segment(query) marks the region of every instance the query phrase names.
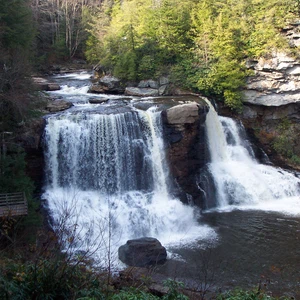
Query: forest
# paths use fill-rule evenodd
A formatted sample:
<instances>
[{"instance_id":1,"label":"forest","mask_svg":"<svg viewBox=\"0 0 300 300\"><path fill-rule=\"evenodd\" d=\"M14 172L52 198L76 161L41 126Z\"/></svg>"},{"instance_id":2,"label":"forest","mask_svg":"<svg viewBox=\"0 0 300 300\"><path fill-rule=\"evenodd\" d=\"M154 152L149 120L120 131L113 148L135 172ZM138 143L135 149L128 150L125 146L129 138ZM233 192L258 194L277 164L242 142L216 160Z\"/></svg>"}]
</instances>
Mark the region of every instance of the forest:
<instances>
[{"instance_id":1,"label":"forest","mask_svg":"<svg viewBox=\"0 0 300 300\"><path fill-rule=\"evenodd\" d=\"M300 14L300 0L294 0L143 0L0 0L0 194L18 190L24 191L29 202L29 217L22 220L0 218L0 273L0 299L9 299L189 299L181 294L182 286L172 281L165 282L170 291L161 298L151 295L145 287L147 278L137 284L136 288L120 291L120 287L113 286L109 275L100 274L92 266L92 262L83 256L74 264L72 254L55 249L63 235L54 236L41 230L44 221L39 206L39 192L26 172L26 152L15 140L18 130L40 114L39 107L44 100L32 82L32 75L48 75L63 65L98 66L103 72L117 77L125 82L137 82L144 79L155 79L166 75L172 84L184 90L210 97L221 102L233 112L238 114L242 109L242 90L253 71L247 68L247 60L270 56L273 51L283 50L290 56L298 58L298 49L291 47L281 33L287 25L299 22ZM274 299L264 295L260 285L258 290L248 292L239 290L218 296L218 299ZM284 153L287 148L287 139L283 139L279 145ZM282 131L287 132L291 126L282 124Z\"/></svg>"},{"instance_id":2,"label":"forest","mask_svg":"<svg viewBox=\"0 0 300 300\"><path fill-rule=\"evenodd\" d=\"M227 106L237 110L241 108L241 89L249 72L245 66L247 58L256 58L269 55L276 49L284 49L296 56L298 51L290 48L286 41L279 32L290 22L295 21L299 14L299 1L293 0L276 1L250 0L203 1L187 0L183 1L173 0L105 0L101 1L91 0L8 0L1 0L0 8L1 14L0 32L1 54L1 93L20 87L17 80L26 78L26 72L36 70L45 71L50 65L76 58L82 58L93 64L100 64L105 71L127 81L153 78L167 74L177 86L223 100Z\"/></svg>"}]
</instances>

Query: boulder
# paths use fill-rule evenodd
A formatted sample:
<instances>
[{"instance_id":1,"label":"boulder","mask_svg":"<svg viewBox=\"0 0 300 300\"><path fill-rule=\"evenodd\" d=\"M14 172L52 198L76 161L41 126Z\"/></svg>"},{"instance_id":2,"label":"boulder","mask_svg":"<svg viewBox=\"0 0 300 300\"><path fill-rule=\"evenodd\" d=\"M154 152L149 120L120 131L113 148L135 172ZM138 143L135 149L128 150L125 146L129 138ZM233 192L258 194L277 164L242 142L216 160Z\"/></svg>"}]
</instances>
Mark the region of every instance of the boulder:
<instances>
[{"instance_id":1,"label":"boulder","mask_svg":"<svg viewBox=\"0 0 300 300\"><path fill-rule=\"evenodd\" d=\"M169 78L164 76L163 76L159 78L159 85L162 86L170 84L169 83Z\"/></svg>"},{"instance_id":2,"label":"boulder","mask_svg":"<svg viewBox=\"0 0 300 300\"><path fill-rule=\"evenodd\" d=\"M64 100L56 100L49 102L46 107L46 110L52 113L53 113L65 110L73 106L73 104Z\"/></svg>"},{"instance_id":3,"label":"boulder","mask_svg":"<svg viewBox=\"0 0 300 300\"><path fill-rule=\"evenodd\" d=\"M47 79L39 77L33 77L33 82L37 89L45 91L51 91L60 90L60 86L58 84L51 82L50 83Z\"/></svg>"},{"instance_id":4,"label":"boulder","mask_svg":"<svg viewBox=\"0 0 300 300\"><path fill-rule=\"evenodd\" d=\"M166 111L167 123L171 125L181 125L186 124L195 123L198 118L199 120L199 106L200 105L195 102L191 103L175 106L171 108Z\"/></svg>"},{"instance_id":5,"label":"boulder","mask_svg":"<svg viewBox=\"0 0 300 300\"><path fill-rule=\"evenodd\" d=\"M94 104L99 104L107 102L109 99L107 98L97 98L99 99L95 98L93 99L89 99L89 103Z\"/></svg>"},{"instance_id":6,"label":"boulder","mask_svg":"<svg viewBox=\"0 0 300 300\"><path fill-rule=\"evenodd\" d=\"M162 264L166 261L167 255L166 250L157 239L149 237L145 237L137 239L128 240L126 244L119 247L118 251L119 259L126 264L130 266L144 267L153 265Z\"/></svg>"},{"instance_id":7,"label":"boulder","mask_svg":"<svg viewBox=\"0 0 300 300\"><path fill-rule=\"evenodd\" d=\"M180 186L180 190L176 191L178 197L180 197L182 201L188 203L191 199L187 199L184 195L189 194L192 198L193 202L201 207L203 202L199 197L199 190L197 184L197 176L198 172L205 164L207 160L207 155L205 139L205 123L206 115L209 109L207 104L204 100L194 97L195 101L191 103L182 104L168 109L162 112L163 120L164 135L167 147L167 155L172 176L175 180L174 188L178 185Z\"/></svg>"},{"instance_id":8,"label":"boulder","mask_svg":"<svg viewBox=\"0 0 300 300\"><path fill-rule=\"evenodd\" d=\"M169 94L168 89L168 85L164 85L160 86L158 90L158 94L161 96L162 95L167 95Z\"/></svg>"},{"instance_id":9,"label":"boulder","mask_svg":"<svg viewBox=\"0 0 300 300\"><path fill-rule=\"evenodd\" d=\"M158 90L159 89L147 88L129 87L128 86L125 90L125 95L133 96L148 97L154 97L159 95Z\"/></svg>"},{"instance_id":10,"label":"boulder","mask_svg":"<svg viewBox=\"0 0 300 300\"><path fill-rule=\"evenodd\" d=\"M159 84L158 82L151 79L149 80L143 80L139 82L138 87L139 88L148 88L157 89L159 88Z\"/></svg>"},{"instance_id":11,"label":"boulder","mask_svg":"<svg viewBox=\"0 0 300 300\"><path fill-rule=\"evenodd\" d=\"M60 86L58 84L54 83L48 83L46 91L53 91L60 90Z\"/></svg>"},{"instance_id":12,"label":"boulder","mask_svg":"<svg viewBox=\"0 0 300 300\"><path fill-rule=\"evenodd\" d=\"M91 93L105 93L120 94L124 93L125 89L125 88L121 80L113 76L107 75L102 77L97 81L97 82L90 86L89 91Z\"/></svg>"}]
</instances>

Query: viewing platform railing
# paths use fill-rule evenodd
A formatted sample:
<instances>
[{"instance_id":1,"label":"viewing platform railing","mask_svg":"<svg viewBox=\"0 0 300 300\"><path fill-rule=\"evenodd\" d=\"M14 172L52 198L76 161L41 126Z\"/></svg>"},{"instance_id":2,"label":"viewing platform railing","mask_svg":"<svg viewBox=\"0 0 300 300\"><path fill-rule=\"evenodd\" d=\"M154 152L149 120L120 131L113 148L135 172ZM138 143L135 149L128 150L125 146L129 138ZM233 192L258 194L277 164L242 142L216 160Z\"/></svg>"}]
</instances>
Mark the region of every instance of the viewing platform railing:
<instances>
[{"instance_id":1,"label":"viewing platform railing","mask_svg":"<svg viewBox=\"0 0 300 300\"><path fill-rule=\"evenodd\" d=\"M28 205L25 193L20 192L18 193L12 193L0 194L0 217L6 217L23 216L28 214Z\"/></svg>"}]
</instances>

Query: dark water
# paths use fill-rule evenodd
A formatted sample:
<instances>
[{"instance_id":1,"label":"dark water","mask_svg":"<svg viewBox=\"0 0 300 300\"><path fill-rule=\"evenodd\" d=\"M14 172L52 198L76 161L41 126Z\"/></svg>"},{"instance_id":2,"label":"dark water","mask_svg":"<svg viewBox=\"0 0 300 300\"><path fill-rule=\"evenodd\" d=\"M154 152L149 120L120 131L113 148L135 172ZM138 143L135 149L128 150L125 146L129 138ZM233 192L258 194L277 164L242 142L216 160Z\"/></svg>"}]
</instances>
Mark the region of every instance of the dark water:
<instances>
[{"instance_id":1,"label":"dark water","mask_svg":"<svg viewBox=\"0 0 300 300\"><path fill-rule=\"evenodd\" d=\"M207 280L208 284L212 285L212 289L217 289L225 290L237 287L250 288L258 288L260 281L263 289L275 295L282 295L300 297L300 217L292 217L273 212L255 211L236 211L229 212L214 212L204 214L201 221L213 227L218 234L218 240L210 245L200 244L196 247L189 249L172 249L172 253L181 255L185 262L171 259L160 271L169 276L178 278L186 282L186 284L198 288Z\"/></svg>"}]
</instances>

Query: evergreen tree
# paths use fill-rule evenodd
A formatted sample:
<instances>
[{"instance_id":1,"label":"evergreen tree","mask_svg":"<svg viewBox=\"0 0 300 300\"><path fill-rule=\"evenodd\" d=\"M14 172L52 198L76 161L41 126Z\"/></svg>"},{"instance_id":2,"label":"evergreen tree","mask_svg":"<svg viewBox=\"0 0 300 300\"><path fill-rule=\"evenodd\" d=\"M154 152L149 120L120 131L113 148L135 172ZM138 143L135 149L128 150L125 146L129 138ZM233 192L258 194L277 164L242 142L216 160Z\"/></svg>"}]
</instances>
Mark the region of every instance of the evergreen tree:
<instances>
[{"instance_id":1,"label":"evergreen tree","mask_svg":"<svg viewBox=\"0 0 300 300\"><path fill-rule=\"evenodd\" d=\"M162 74L169 74L176 84L220 99L233 109L240 109L242 104L242 96L241 91L249 73L245 67L245 61L247 57L259 57L275 50L288 48L287 43L281 35L279 29L296 16L298 2L294 0L284 0L280 2L273 0L268 1L258 0L202 0L198 1L190 0L179 1L175 0L118 0L110 3L109 16L105 13L104 6L101 13L91 26L92 40L96 51L92 51L94 61L98 58L103 65L108 67L116 75L124 79L144 79ZM98 51L101 55L94 54Z\"/></svg>"}]
</instances>

